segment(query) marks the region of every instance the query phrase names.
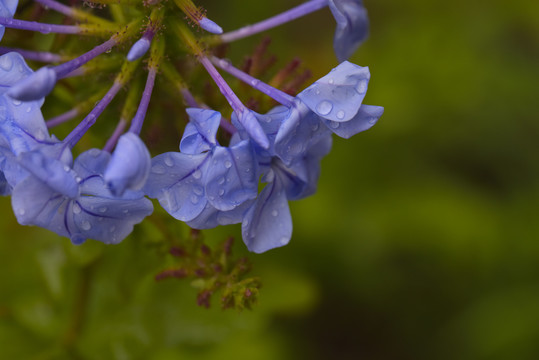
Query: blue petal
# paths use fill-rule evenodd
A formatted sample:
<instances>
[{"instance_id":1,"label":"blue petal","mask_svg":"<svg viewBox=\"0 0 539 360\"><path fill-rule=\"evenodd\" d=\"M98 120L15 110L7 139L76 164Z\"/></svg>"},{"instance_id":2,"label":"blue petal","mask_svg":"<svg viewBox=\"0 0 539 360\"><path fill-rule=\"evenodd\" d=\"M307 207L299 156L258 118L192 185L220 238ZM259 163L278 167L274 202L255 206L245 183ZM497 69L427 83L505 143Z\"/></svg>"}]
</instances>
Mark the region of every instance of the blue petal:
<instances>
[{"instance_id":1,"label":"blue petal","mask_svg":"<svg viewBox=\"0 0 539 360\"><path fill-rule=\"evenodd\" d=\"M188 108L186 110L191 120L186 126L180 145L180 152L187 154L197 154L210 149L217 145L216 135L218 130L221 118L221 114L216 111L206 109Z\"/></svg>"},{"instance_id":2,"label":"blue petal","mask_svg":"<svg viewBox=\"0 0 539 360\"><path fill-rule=\"evenodd\" d=\"M34 72L29 68L24 59L19 53L11 52L0 56L0 95L3 95L11 86L32 74Z\"/></svg>"},{"instance_id":3,"label":"blue petal","mask_svg":"<svg viewBox=\"0 0 539 360\"><path fill-rule=\"evenodd\" d=\"M348 59L368 36L369 23L366 9L363 6L361 0L329 0L329 7L336 21L337 25L334 40L334 50L337 57L340 62Z\"/></svg>"},{"instance_id":4,"label":"blue petal","mask_svg":"<svg viewBox=\"0 0 539 360\"><path fill-rule=\"evenodd\" d=\"M301 159L309 147L321 137L328 133L327 128L321 124L321 119L301 102L297 101L294 107L290 108L289 116L285 119L280 128L275 139L275 146L274 144L275 153L285 164L290 165L294 162Z\"/></svg>"},{"instance_id":5,"label":"blue petal","mask_svg":"<svg viewBox=\"0 0 539 360\"><path fill-rule=\"evenodd\" d=\"M370 129L378 120L384 112L384 108L379 106L366 105L362 105L354 118L346 122L336 122L328 120L323 120L324 122L330 130L339 136L347 139L360 132Z\"/></svg>"},{"instance_id":6,"label":"blue petal","mask_svg":"<svg viewBox=\"0 0 539 360\"><path fill-rule=\"evenodd\" d=\"M8 148L0 146L0 172L9 185L9 189L14 187L21 181L30 174L23 168L19 164L15 155Z\"/></svg>"},{"instance_id":7,"label":"blue petal","mask_svg":"<svg viewBox=\"0 0 539 360\"><path fill-rule=\"evenodd\" d=\"M149 152L144 143L137 134L129 132L120 137L107 168L104 173L105 181L114 195L120 196L124 193L126 189L135 190L140 190L144 185L150 172L151 162L151 157Z\"/></svg>"},{"instance_id":8,"label":"blue petal","mask_svg":"<svg viewBox=\"0 0 539 360\"><path fill-rule=\"evenodd\" d=\"M320 163L322 158L329 153L332 145L332 137L330 136L323 137L306 152L302 161L295 162L288 170L289 181L285 186L287 193L287 198L290 200L298 200L314 194L316 191L321 168ZM296 178L290 176L295 174Z\"/></svg>"},{"instance_id":9,"label":"blue petal","mask_svg":"<svg viewBox=\"0 0 539 360\"><path fill-rule=\"evenodd\" d=\"M264 149L269 149L270 145L270 142L263 128L260 124L257 118L256 113L246 108L241 114L234 113L233 120L234 125L238 124L240 125L238 130L244 130L254 142Z\"/></svg>"},{"instance_id":10,"label":"blue petal","mask_svg":"<svg viewBox=\"0 0 539 360\"><path fill-rule=\"evenodd\" d=\"M7 95L15 99L23 101L28 101L37 100L44 97L50 93L56 84L56 72L52 69L47 67L43 67L24 79L15 84L7 91Z\"/></svg>"},{"instance_id":11,"label":"blue petal","mask_svg":"<svg viewBox=\"0 0 539 360\"><path fill-rule=\"evenodd\" d=\"M48 157L40 151L33 151L22 153L18 156L18 163L26 170L33 175L45 185L49 187L54 191L70 198L76 198L79 194L79 186L74 172L66 165L55 158Z\"/></svg>"},{"instance_id":12,"label":"blue petal","mask_svg":"<svg viewBox=\"0 0 539 360\"><path fill-rule=\"evenodd\" d=\"M257 253L261 253L274 248L286 245L290 240L292 233L292 221L285 191L278 176L276 176L274 182L270 183L264 188L251 208L245 214L242 224L242 232L243 240L250 251Z\"/></svg>"},{"instance_id":13,"label":"blue petal","mask_svg":"<svg viewBox=\"0 0 539 360\"><path fill-rule=\"evenodd\" d=\"M225 211L233 209L247 200L255 198L258 192L258 181L254 151L249 141L245 140L231 148L221 147L215 147L206 178L206 195L209 201L216 209Z\"/></svg>"},{"instance_id":14,"label":"blue petal","mask_svg":"<svg viewBox=\"0 0 539 360\"><path fill-rule=\"evenodd\" d=\"M359 109L365 96L370 76L368 67L361 67L352 63L345 61L332 70L329 74L321 78L299 94L297 96L303 103L319 116L324 119L340 122L349 121L355 116Z\"/></svg>"},{"instance_id":15,"label":"blue petal","mask_svg":"<svg viewBox=\"0 0 539 360\"><path fill-rule=\"evenodd\" d=\"M2 17L9 18L13 18L15 12L18 4L18 0L0 0L0 16ZM3 36L5 31L4 26L0 25L0 40L1 40Z\"/></svg>"},{"instance_id":16,"label":"blue petal","mask_svg":"<svg viewBox=\"0 0 539 360\"><path fill-rule=\"evenodd\" d=\"M157 156L152 159L152 166L148 180L144 188L144 192L151 198L157 198L162 207L170 214L178 220L189 221L197 217L205 208L207 201L204 190L204 181L211 154L207 153L196 155L189 155L181 153L169 152Z\"/></svg>"}]
</instances>

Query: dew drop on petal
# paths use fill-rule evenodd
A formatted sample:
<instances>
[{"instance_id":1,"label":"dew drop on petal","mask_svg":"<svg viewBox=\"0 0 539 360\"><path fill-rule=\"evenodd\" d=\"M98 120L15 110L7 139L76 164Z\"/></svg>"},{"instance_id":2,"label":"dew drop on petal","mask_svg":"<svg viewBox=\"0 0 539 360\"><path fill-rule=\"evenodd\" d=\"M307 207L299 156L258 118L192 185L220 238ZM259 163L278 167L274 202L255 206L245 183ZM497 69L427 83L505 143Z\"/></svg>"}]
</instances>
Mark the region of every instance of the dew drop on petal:
<instances>
[{"instance_id":1,"label":"dew drop on petal","mask_svg":"<svg viewBox=\"0 0 539 360\"><path fill-rule=\"evenodd\" d=\"M92 226L91 226L90 222L86 221L82 221L81 226L82 230L83 230L87 231L91 229Z\"/></svg>"},{"instance_id":2,"label":"dew drop on petal","mask_svg":"<svg viewBox=\"0 0 539 360\"><path fill-rule=\"evenodd\" d=\"M18 214L21 216L25 215L26 211L25 213L25 209L22 209L22 208L18 210Z\"/></svg>"},{"instance_id":3,"label":"dew drop on petal","mask_svg":"<svg viewBox=\"0 0 539 360\"><path fill-rule=\"evenodd\" d=\"M201 171L199 170L197 170L192 174L193 178L198 179L200 179L202 175Z\"/></svg>"},{"instance_id":4,"label":"dew drop on petal","mask_svg":"<svg viewBox=\"0 0 539 360\"><path fill-rule=\"evenodd\" d=\"M69 172L70 171L70 167L66 165L64 165L64 170L65 172Z\"/></svg>"},{"instance_id":5,"label":"dew drop on petal","mask_svg":"<svg viewBox=\"0 0 539 360\"><path fill-rule=\"evenodd\" d=\"M225 178L224 177L220 177L218 180L218 184L220 185L224 183L225 182Z\"/></svg>"},{"instance_id":6,"label":"dew drop on petal","mask_svg":"<svg viewBox=\"0 0 539 360\"><path fill-rule=\"evenodd\" d=\"M123 212L124 214L128 214L129 212L129 210L128 209L124 209Z\"/></svg>"},{"instance_id":7,"label":"dew drop on petal","mask_svg":"<svg viewBox=\"0 0 539 360\"><path fill-rule=\"evenodd\" d=\"M113 233L116 229L115 225L114 227L113 225L109 230L110 233Z\"/></svg>"},{"instance_id":8,"label":"dew drop on petal","mask_svg":"<svg viewBox=\"0 0 539 360\"><path fill-rule=\"evenodd\" d=\"M231 162L227 160L224 164L227 169L231 168L232 164Z\"/></svg>"},{"instance_id":9,"label":"dew drop on petal","mask_svg":"<svg viewBox=\"0 0 539 360\"><path fill-rule=\"evenodd\" d=\"M286 245L288 242L288 238L284 237L283 236L280 240L280 242L282 245Z\"/></svg>"},{"instance_id":10,"label":"dew drop on petal","mask_svg":"<svg viewBox=\"0 0 539 360\"><path fill-rule=\"evenodd\" d=\"M220 196L223 196L225 192L225 190L224 189L220 189L218 193L219 193Z\"/></svg>"},{"instance_id":11,"label":"dew drop on petal","mask_svg":"<svg viewBox=\"0 0 539 360\"><path fill-rule=\"evenodd\" d=\"M366 80L362 80L360 81L359 81L355 88L356 91L360 94L365 94L367 90L367 84Z\"/></svg>"},{"instance_id":12,"label":"dew drop on petal","mask_svg":"<svg viewBox=\"0 0 539 360\"><path fill-rule=\"evenodd\" d=\"M98 211L101 213L105 213L108 209L108 208L104 206L104 207L99 208Z\"/></svg>"},{"instance_id":13,"label":"dew drop on petal","mask_svg":"<svg viewBox=\"0 0 539 360\"><path fill-rule=\"evenodd\" d=\"M199 186L195 186L197 187L194 187L193 191L196 195L201 196L203 193L203 188Z\"/></svg>"},{"instance_id":14,"label":"dew drop on petal","mask_svg":"<svg viewBox=\"0 0 539 360\"><path fill-rule=\"evenodd\" d=\"M199 201L199 199L196 195L192 195L191 197L191 201L193 204L197 204Z\"/></svg>"},{"instance_id":15,"label":"dew drop on petal","mask_svg":"<svg viewBox=\"0 0 539 360\"><path fill-rule=\"evenodd\" d=\"M164 162L168 167L172 167L174 164L174 162L171 157L167 156L166 158L165 156Z\"/></svg>"},{"instance_id":16,"label":"dew drop on petal","mask_svg":"<svg viewBox=\"0 0 539 360\"><path fill-rule=\"evenodd\" d=\"M339 110L337 113L337 118L342 119L345 117L345 112L343 110Z\"/></svg>"},{"instance_id":17,"label":"dew drop on petal","mask_svg":"<svg viewBox=\"0 0 539 360\"><path fill-rule=\"evenodd\" d=\"M337 129L340 125L340 123L338 122L330 122L330 127L334 129Z\"/></svg>"},{"instance_id":18,"label":"dew drop on petal","mask_svg":"<svg viewBox=\"0 0 539 360\"><path fill-rule=\"evenodd\" d=\"M18 106L22 104L22 101L14 99L13 99L12 103L14 104L12 105Z\"/></svg>"},{"instance_id":19,"label":"dew drop on petal","mask_svg":"<svg viewBox=\"0 0 539 360\"><path fill-rule=\"evenodd\" d=\"M334 79L329 79L328 82L330 84L334 84Z\"/></svg>"},{"instance_id":20,"label":"dew drop on petal","mask_svg":"<svg viewBox=\"0 0 539 360\"><path fill-rule=\"evenodd\" d=\"M321 94L320 93L320 90L316 90L315 93L317 95Z\"/></svg>"},{"instance_id":21,"label":"dew drop on petal","mask_svg":"<svg viewBox=\"0 0 539 360\"><path fill-rule=\"evenodd\" d=\"M162 175L162 174L166 173L166 171L164 167L161 165L157 164L153 166L152 165L151 172L158 175Z\"/></svg>"},{"instance_id":22,"label":"dew drop on petal","mask_svg":"<svg viewBox=\"0 0 539 360\"><path fill-rule=\"evenodd\" d=\"M98 157L100 153L100 150L96 149L91 149L89 152L90 155L94 157Z\"/></svg>"},{"instance_id":23,"label":"dew drop on petal","mask_svg":"<svg viewBox=\"0 0 539 360\"><path fill-rule=\"evenodd\" d=\"M82 180L82 178L80 177L76 177L75 179L77 183L80 183Z\"/></svg>"},{"instance_id":24,"label":"dew drop on petal","mask_svg":"<svg viewBox=\"0 0 539 360\"><path fill-rule=\"evenodd\" d=\"M277 210L273 210L271 213L272 216L277 217L278 213L278 211Z\"/></svg>"},{"instance_id":25,"label":"dew drop on petal","mask_svg":"<svg viewBox=\"0 0 539 360\"><path fill-rule=\"evenodd\" d=\"M5 71L8 71L12 69L13 63L12 58L8 56L4 56L0 58L0 68Z\"/></svg>"},{"instance_id":26,"label":"dew drop on petal","mask_svg":"<svg viewBox=\"0 0 539 360\"><path fill-rule=\"evenodd\" d=\"M251 81L251 85L253 86L257 86L259 84L259 80L258 79L254 79Z\"/></svg>"},{"instance_id":27,"label":"dew drop on petal","mask_svg":"<svg viewBox=\"0 0 539 360\"><path fill-rule=\"evenodd\" d=\"M375 124L377 120L377 118L373 117L371 118L370 118L368 122L371 124Z\"/></svg>"},{"instance_id":28,"label":"dew drop on petal","mask_svg":"<svg viewBox=\"0 0 539 360\"><path fill-rule=\"evenodd\" d=\"M32 107L30 106L29 105L26 109L26 113L30 113L32 111Z\"/></svg>"},{"instance_id":29,"label":"dew drop on petal","mask_svg":"<svg viewBox=\"0 0 539 360\"><path fill-rule=\"evenodd\" d=\"M333 107L333 104L330 102L326 100L325 100L323 101L322 101L317 105L316 110L320 115L326 115L330 113Z\"/></svg>"},{"instance_id":30,"label":"dew drop on petal","mask_svg":"<svg viewBox=\"0 0 539 360\"><path fill-rule=\"evenodd\" d=\"M75 203L73 206L72 210L74 214L80 214L81 212L81 207L77 204L79 203Z\"/></svg>"}]
</instances>

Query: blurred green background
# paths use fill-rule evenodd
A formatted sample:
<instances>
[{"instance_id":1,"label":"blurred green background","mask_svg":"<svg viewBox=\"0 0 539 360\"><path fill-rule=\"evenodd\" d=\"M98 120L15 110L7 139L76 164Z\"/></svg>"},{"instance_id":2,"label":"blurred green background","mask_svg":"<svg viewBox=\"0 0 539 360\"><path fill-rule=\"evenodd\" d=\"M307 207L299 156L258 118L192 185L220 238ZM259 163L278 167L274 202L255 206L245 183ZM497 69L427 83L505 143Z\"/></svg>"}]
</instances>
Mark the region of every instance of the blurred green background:
<instances>
[{"instance_id":1,"label":"blurred green background","mask_svg":"<svg viewBox=\"0 0 539 360\"><path fill-rule=\"evenodd\" d=\"M187 281L170 280L156 283L153 276L167 265L160 254L146 244L151 232L145 224L120 245L107 247L93 241L75 248L66 240L39 228L18 226L12 213L9 198L0 199L3 215L0 220L0 358L5 359L370 359L539 359L539 161L538 85L539 81L539 4L530 0L490 1L365 0L371 19L371 36L350 61L370 67L372 76L365 103L385 106L385 114L374 128L349 140L335 139L333 150L323 162L318 194L291 205L294 224L293 239L288 246L260 255L248 255L263 283L258 304L253 311L222 311L216 303L208 310L196 306L196 292ZM269 32L273 42L270 48L283 64L298 55L318 79L336 65L331 45L334 23L329 11L325 10ZM233 29L283 10L301 1L200 0L208 10L208 15L226 29ZM245 254L237 225L206 232L207 243L214 244L231 234L239 237L233 251ZM236 62L255 46L262 36L232 44L229 56Z\"/></svg>"}]
</instances>

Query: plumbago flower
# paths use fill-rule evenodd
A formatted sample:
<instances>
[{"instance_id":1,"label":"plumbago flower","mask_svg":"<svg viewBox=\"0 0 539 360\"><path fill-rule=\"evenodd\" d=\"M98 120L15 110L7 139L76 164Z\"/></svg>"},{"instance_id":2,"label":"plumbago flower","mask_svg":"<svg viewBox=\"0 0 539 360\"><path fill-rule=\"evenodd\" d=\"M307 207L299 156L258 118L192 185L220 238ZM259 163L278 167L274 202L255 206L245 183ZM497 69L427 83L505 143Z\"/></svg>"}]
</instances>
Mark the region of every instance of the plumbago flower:
<instances>
[{"instance_id":1,"label":"plumbago flower","mask_svg":"<svg viewBox=\"0 0 539 360\"><path fill-rule=\"evenodd\" d=\"M11 195L14 213L21 224L46 228L79 244L89 238L111 244L120 242L154 209L149 198L156 199L170 215L196 229L241 223L243 239L249 250L259 253L287 244L292 236L292 221L288 201L305 198L316 191L321 159L330 152L333 134L348 138L373 126L383 113L382 107L363 104L370 78L369 69L346 61L368 35L368 17L361 0L309 0L280 14L233 31L225 31L190 0L132 2L128 0L113 1L114 7L95 10L81 2L71 7L54 0L36 0L28 6L43 7L69 17L68 26L14 18L18 0L0 0L0 36L6 27L14 29L2 42L0 61L0 194ZM327 7L337 24L334 39L334 51L340 63L329 73L294 96L269 85L215 56L217 45L245 38ZM255 111L246 105L219 73L218 67L273 99L280 105ZM208 76L213 80L231 108L211 110L197 94L208 93L200 84L200 76ZM170 151L170 131L184 116L184 106L176 106L178 99L185 104L188 119L178 151ZM36 41L27 31L45 33L52 37L47 51L35 51ZM65 105L63 112L45 121L41 111L42 104L49 115L61 107L46 108L50 97ZM68 125L78 117L79 123L60 133L69 133L61 141L49 133L51 128ZM33 71L24 61L47 64ZM82 136L92 149L79 149ZM101 145L96 144L104 133L111 134ZM109 5L111 0L93 0L98 5ZM205 31L194 33L188 25L197 27ZM233 110L230 119L220 114ZM161 87L154 88L160 74ZM99 120L97 131L90 131ZM122 110L114 116L114 107ZM33 11L38 18L42 11Z\"/></svg>"}]
</instances>

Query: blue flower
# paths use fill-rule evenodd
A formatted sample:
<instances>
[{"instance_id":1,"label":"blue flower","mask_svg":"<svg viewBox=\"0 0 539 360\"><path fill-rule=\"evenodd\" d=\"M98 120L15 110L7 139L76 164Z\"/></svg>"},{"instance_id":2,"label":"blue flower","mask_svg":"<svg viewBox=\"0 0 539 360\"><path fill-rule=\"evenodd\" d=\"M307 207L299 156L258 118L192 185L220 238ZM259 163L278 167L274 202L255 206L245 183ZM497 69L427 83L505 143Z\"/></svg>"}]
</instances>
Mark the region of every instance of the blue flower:
<instances>
[{"instance_id":1,"label":"blue flower","mask_svg":"<svg viewBox=\"0 0 539 360\"><path fill-rule=\"evenodd\" d=\"M150 198L157 198L164 209L177 219L188 222L194 220L202 213L209 203L213 208L223 211L233 210L246 201L256 197L258 183L254 150L249 140L241 141L229 147L223 147L218 144L215 136L222 116L217 112L212 110L198 109L188 109L191 120L184 133L180 146L182 153L170 152L159 155L153 158L150 176L144 190Z\"/></svg>"},{"instance_id":2,"label":"blue flower","mask_svg":"<svg viewBox=\"0 0 539 360\"><path fill-rule=\"evenodd\" d=\"M336 21L337 25L334 37L334 50L339 62L341 62L348 59L368 36L369 24L366 8L364 8L361 0L329 0L329 7Z\"/></svg>"},{"instance_id":3,"label":"blue flower","mask_svg":"<svg viewBox=\"0 0 539 360\"><path fill-rule=\"evenodd\" d=\"M13 18L14 15L18 5L18 0L0 0L0 17L11 18ZM4 34L5 30L4 26L0 24L0 40L1 40Z\"/></svg>"},{"instance_id":4,"label":"blue flower","mask_svg":"<svg viewBox=\"0 0 539 360\"><path fill-rule=\"evenodd\" d=\"M312 142L317 142L319 138L329 131L334 133L343 138L348 138L360 132L371 128L383 114L383 107L362 104L366 93L370 76L369 69L344 61L325 76L321 78L297 95L275 138L274 150L285 164L290 165L310 148Z\"/></svg>"},{"instance_id":5,"label":"blue flower","mask_svg":"<svg viewBox=\"0 0 539 360\"><path fill-rule=\"evenodd\" d=\"M37 151L20 155L18 160L31 174L14 187L12 197L12 207L19 223L25 225L36 225L50 230L62 236L69 237L74 244L80 244L89 238L112 244L120 242L132 231L134 225L140 222L154 210L150 201L144 197L142 192L127 190L122 197L116 197L111 195L103 178L103 174L110 159L110 153L96 149L92 149L81 154L75 161L72 169L60 160L53 159Z\"/></svg>"}]
</instances>

